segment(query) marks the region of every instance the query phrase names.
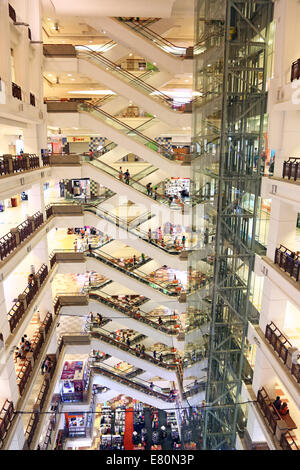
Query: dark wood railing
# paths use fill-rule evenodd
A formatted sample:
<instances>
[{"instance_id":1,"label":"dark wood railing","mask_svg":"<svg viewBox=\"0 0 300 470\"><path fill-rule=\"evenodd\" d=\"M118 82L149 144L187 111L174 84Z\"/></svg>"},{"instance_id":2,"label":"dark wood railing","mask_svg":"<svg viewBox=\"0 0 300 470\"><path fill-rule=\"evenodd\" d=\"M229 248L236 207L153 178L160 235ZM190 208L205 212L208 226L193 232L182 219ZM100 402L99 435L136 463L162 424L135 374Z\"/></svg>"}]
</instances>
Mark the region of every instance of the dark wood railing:
<instances>
[{"instance_id":1,"label":"dark wood railing","mask_svg":"<svg viewBox=\"0 0 300 470\"><path fill-rule=\"evenodd\" d=\"M12 83L12 96L17 99L22 101L22 91L21 87L13 82Z\"/></svg>"},{"instance_id":2,"label":"dark wood railing","mask_svg":"<svg viewBox=\"0 0 300 470\"><path fill-rule=\"evenodd\" d=\"M291 70L291 82L292 82L297 79L297 81L300 77L300 58L292 63Z\"/></svg>"},{"instance_id":3,"label":"dark wood railing","mask_svg":"<svg viewBox=\"0 0 300 470\"><path fill-rule=\"evenodd\" d=\"M0 259L2 260L5 258L12 252L17 248L17 242L16 235L14 234L9 233L0 238Z\"/></svg>"},{"instance_id":4,"label":"dark wood railing","mask_svg":"<svg viewBox=\"0 0 300 470\"><path fill-rule=\"evenodd\" d=\"M32 371L32 366L31 361L29 361L25 360L23 365L21 369L18 374L17 378L17 382L19 390L21 397L24 391L24 390Z\"/></svg>"},{"instance_id":5,"label":"dark wood railing","mask_svg":"<svg viewBox=\"0 0 300 470\"><path fill-rule=\"evenodd\" d=\"M282 434L280 441L280 445L283 449L284 450L300 450L299 446L298 446L293 437L288 430L286 433Z\"/></svg>"},{"instance_id":6,"label":"dark wood railing","mask_svg":"<svg viewBox=\"0 0 300 470\"><path fill-rule=\"evenodd\" d=\"M16 13L14 8L9 4L8 3L9 11L9 16L14 22L15 24L16 20Z\"/></svg>"},{"instance_id":7,"label":"dark wood railing","mask_svg":"<svg viewBox=\"0 0 300 470\"><path fill-rule=\"evenodd\" d=\"M34 106L35 108L36 104L35 99L35 95L31 93L30 94L30 105Z\"/></svg>"},{"instance_id":8,"label":"dark wood railing","mask_svg":"<svg viewBox=\"0 0 300 470\"><path fill-rule=\"evenodd\" d=\"M38 212L32 216L32 220L28 219L20 224L16 228L17 230L13 233L9 233L0 238L0 259L3 260L11 253L25 240L36 230L43 224L44 220L42 212Z\"/></svg>"},{"instance_id":9,"label":"dark wood railing","mask_svg":"<svg viewBox=\"0 0 300 470\"><path fill-rule=\"evenodd\" d=\"M2 445L5 437L13 420L15 415L14 410L14 406L12 401L6 400L0 412L0 442L2 447Z\"/></svg>"},{"instance_id":10,"label":"dark wood railing","mask_svg":"<svg viewBox=\"0 0 300 470\"><path fill-rule=\"evenodd\" d=\"M287 177L289 179L293 178L295 181L300 178L300 158L290 158L286 161L284 161L283 166L283 171L282 176L283 178Z\"/></svg>"},{"instance_id":11,"label":"dark wood railing","mask_svg":"<svg viewBox=\"0 0 300 470\"><path fill-rule=\"evenodd\" d=\"M10 327L11 333L12 333L25 313L27 309L37 294L40 288L45 281L48 275L48 268L44 263L39 270L34 280L34 284L30 287L26 287L25 289L19 297L19 299L8 313ZM37 282L39 278L39 283Z\"/></svg>"},{"instance_id":12,"label":"dark wood railing","mask_svg":"<svg viewBox=\"0 0 300 470\"><path fill-rule=\"evenodd\" d=\"M0 156L0 175L11 175L40 167L39 157L35 155L31 154L23 154L23 156L12 156L14 155L6 155ZM44 166L50 164L49 162L44 164Z\"/></svg>"},{"instance_id":13,"label":"dark wood railing","mask_svg":"<svg viewBox=\"0 0 300 470\"><path fill-rule=\"evenodd\" d=\"M275 351L282 360L283 360L284 364L286 364L288 356L288 351L292 346L292 345L289 341L283 334L276 326L272 321L271 323L266 326L265 336L266 338L272 346Z\"/></svg>"},{"instance_id":14,"label":"dark wood railing","mask_svg":"<svg viewBox=\"0 0 300 470\"><path fill-rule=\"evenodd\" d=\"M277 423L281 418L279 414L273 404L273 403L263 386L258 392L257 397L257 401L265 418L267 421L273 433L275 435Z\"/></svg>"},{"instance_id":15,"label":"dark wood railing","mask_svg":"<svg viewBox=\"0 0 300 470\"><path fill-rule=\"evenodd\" d=\"M280 268L284 269L284 271L289 273L291 277L298 281L300 276L300 257L290 250L281 244L280 247L276 248L275 252L274 263L279 265Z\"/></svg>"},{"instance_id":16,"label":"dark wood railing","mask_svg":"<svg viewBox=\"0 0 300 470\"><path fill-rule=\"evenodd\" d=\"M265 336L266 338L283 361L284 365L287 363L288 355L288 350L293 347L289 341L283 334L276 326L272 321L271 323L266 326ZM298 384L300 382L300 364L296 363L292 363L290 371L292 375L296 378Z\"/></svg>"}]
</instances>

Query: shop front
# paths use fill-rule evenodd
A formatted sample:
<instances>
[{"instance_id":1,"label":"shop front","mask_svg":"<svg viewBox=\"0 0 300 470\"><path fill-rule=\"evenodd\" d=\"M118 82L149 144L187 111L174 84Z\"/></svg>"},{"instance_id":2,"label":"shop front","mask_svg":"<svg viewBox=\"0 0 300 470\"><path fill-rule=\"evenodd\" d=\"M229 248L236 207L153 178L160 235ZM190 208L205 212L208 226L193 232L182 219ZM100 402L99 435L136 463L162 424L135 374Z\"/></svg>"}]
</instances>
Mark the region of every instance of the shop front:
<instances>
[{"instance_id":1,"label":"shop front","mask_svg":"<svg viewBox=\"0 0 300 470\"><path fill-rule=\"evenodd\" d=\"M63 369L60 380L60 393L62 402L80 402L84 400L87 395L87 391L89 383L89 371L87 365L87 361L66 361L64 364Z\"/></svg>"}]
</instances>

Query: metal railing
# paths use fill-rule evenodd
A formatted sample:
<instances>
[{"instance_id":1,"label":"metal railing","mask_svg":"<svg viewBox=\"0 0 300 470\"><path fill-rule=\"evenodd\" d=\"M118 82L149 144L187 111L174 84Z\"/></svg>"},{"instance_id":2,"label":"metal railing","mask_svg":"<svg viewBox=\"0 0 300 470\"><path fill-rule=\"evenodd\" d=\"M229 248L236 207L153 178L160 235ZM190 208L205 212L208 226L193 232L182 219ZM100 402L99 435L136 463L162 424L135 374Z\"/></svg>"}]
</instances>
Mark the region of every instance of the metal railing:
<instances>
[{"instance_id":1,"label":"metal railing","mask_svg":"<svg viewBox=\"0 0 300 470\"><path fill-rule=\"evenodd\" d=\"M179 331L175 328L164 326L164 324L160 324L149 318L150 315L143 311L139 309L139 313L132 311L132 308L128 308L117 303L113 301L111 297L103 293L102 295L98 293L89 293L89 298L96 301L108 306L113 309L121 312L127 316L135 319L136 320L162 332L171 335L177 335Z\"/></svg>"},{"instance_id":2,"label":"metal railing","mask_svg":"<svg viewBox=\"0 0 300 470\"><path fill-rule=\"evenodd\" d=\"M83 112L94 113L95 117L105 121L109 125L115 128L120 132L132 138L136 141L141 143L144 145L149 147L150 149L171 160L176 160L176 154L172 151L167 150L167 148L159 144L155 141L139 131L133 128L104 111L100 108L90 103L86 102L78 105L78 110Z\"/></svg>"},{"instance_id":3,"label":"metal railing","mask_svg":"<svg viewBox=\"0 0 300 470\"><path fill-rule=\"evenodd\" d=\"M119 21L127 26L131 29L145 38L149 40L156 46L157 46L165 52L169 54L173 55L179 58L185 58L191 48L187 48L179 46L177 46L147 27L145 23L139 21L131 20L124 20L120 18ZM191 52L187 57L192 57Z\"/></svg>"},{"instance_id":4,"label":"metal railing","mask_svg":"<svg viewBox=\"0 0 300 470\"><path fill-rule=\"evenodd\" d=\"M162 368L169 370L177 370L178 366L178 362L170 363L166 363L164 359L161 361L155 358L149 354L145 352L137 355L135 349L125 343L115 340L110 336L111 332L100 327L97 327L97 331L91 331L91 336L115 347L122 350L127 352L130 354L152 363L153 364ZM176 354L173 354L174 359ZM98 331L100 328L101 332Z\"/></svg>"}]
</instances>

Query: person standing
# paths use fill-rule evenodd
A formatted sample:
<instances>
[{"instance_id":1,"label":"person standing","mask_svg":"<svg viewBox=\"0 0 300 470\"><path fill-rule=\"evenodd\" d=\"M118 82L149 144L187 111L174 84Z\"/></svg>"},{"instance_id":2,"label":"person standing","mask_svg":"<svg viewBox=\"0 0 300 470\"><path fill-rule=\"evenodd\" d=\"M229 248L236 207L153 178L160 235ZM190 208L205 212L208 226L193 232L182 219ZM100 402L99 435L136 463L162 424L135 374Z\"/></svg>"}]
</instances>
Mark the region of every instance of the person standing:
<instances>
[{"instance_id":1,"label":"person standing","mask_svg":"<svg viewBox=\"0 0 300 470\"><path fill-rule=\"evenodd\" d=\"M119 178L121 182L123 179L123 173L122 168L120 165L119 174Z\"/></svg>"},{"instance_id":2,"label":"person standing","mask_svg":"<svg viewBox=\"0 0 300 470\"><path fill-rule=\"evenodd\" d=\"M128 168L124 174L125 179L125 183L129 185L130 175Z\"/></svg>"}]
</instances>

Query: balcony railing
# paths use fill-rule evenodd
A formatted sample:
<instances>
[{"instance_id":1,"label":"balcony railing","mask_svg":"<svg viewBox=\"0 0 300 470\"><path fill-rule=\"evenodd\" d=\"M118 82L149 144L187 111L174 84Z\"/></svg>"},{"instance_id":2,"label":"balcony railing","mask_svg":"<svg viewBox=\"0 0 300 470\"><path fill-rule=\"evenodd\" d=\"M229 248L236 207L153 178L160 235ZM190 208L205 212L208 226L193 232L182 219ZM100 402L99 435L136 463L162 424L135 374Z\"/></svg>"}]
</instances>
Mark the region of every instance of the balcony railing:
<instances>
[{"instance_id":1,"label":"balcony railing","mask_svg":"<svg viewBox=\"0 0 300 470\"><path fill-rule=\"evenodd\" d=\"M30 218L20 224L14 229L9 233L0 238L0 259L3 260L10 254L24 241L35 231L42 225L44 221L42 213L38 212Z\"/></svg>"},{"instance_id":2,"label":"balcony railing","mask_svg":"<svg viewBox=\"0 0 300 470\"><path fill-rule=\"evenodd\" d=\"M16 20L16 13L14 8L9 4L8 3L9 11L9 16L14 22L15 24Z\"/></svg>"},{"instance_id":3,"label":"balcony railing","mask_svg":"<svg viewBox=\"0 0 300 470\"><path fill-rule=\"evenodd\" d=\"M22 91L21 87L13 82L12 83L12 96L17 99L22 101Z\"/></svg>"},{"instance_id":4,"label":"balcony railing","mask_svg":"<svg viewBox=\"0 0 300 470\"><path fill-rule=\"evenodd\" d=\"M15 330L19 322L24 315L30 305L48 276L48 268L44 263L37 273L32 287L27 287L18 298L20 299L16 302L12 308L8 313L10 329L11 333Z\"/></svg>"},{"instance_id":5,"label":"balcony railing","mask_svg":"<svg viewBox=\"0 0 300 470\"><path fill-rule=\"evenodd\" d=\"M0 412L0 446L2 446L5 437L15 416L14 410L14 406L12 401L6 400Z\"/></svg>"},{"instance_id":6,"label":"balcony railing","mask_svg":"<svg viewBox=\"0 0 300 470\"><path fill-rule=\"evenodd\" d=\"M281 417L274 406L264 387L262 387L258 392L257 396L257 400L262 412L270 427L273 433L274 434L275 434L277 425L277 420L278 422L281 418Z\"/></svg>"},{"instance_id":7,"label":"balcony railing","mask_svg":"<svg viewBox=\"0 0 300 470\"><path fill-rule=\"evenodd\" d=\"M283 166L283 171L282 176L283 178L287 177L289 179L293 178L295 181L300 178L300 158L290 158L286 161L284 161Z\"/></svg>"},{"instance_id":8,"label":"balcony railing","mask_svg":"<svg viewBox=\"0 0 300 470\"><path fill-rule=\"evenodd\" d=\"M30 360L25 359L22 367L17 377L17 382L19 390L21 397L27 384L28 380L40 354L42 347L45 342L47 335L39 332L37 332L35 337L32 342L32 359ZM51 325L53 321L52 315L50 315L51 319ZM49 333L49 327L48 330Z\"/></svg>"},{"instance_id":9,"label":"balcony railing","mask_svg":"<svg viewBox=\"0 0 300 470\"><path fill-rule=\"evenodd\" d=\"M276 326L272 321L271 323L266 326L266 329L265 336L272 346L275 351L283 361L285 365L288 357L288 351L292 346L292 345L289 341L283 334Z\"/></svg>"},{"instance_id":10,"label":"balcony railing","mask_svg":"<svg viewBox=\"0 0 300 470\"><path fill-rule=\"evenodd\" d=\"M36 409L31 415L30 419L25 432L26 444L26 448L29 449L33 440L35 432L41 417L39 411L43 411L42 410L45 404L50 387L50 382L54 374L56 367L57 363L55 355L51 355L52 365L50 372L44 379L37 398L34 405Z\"/></svg>"},{"instance_id":11,"label":"balcony railing","mask_svg":"<svg viewBox=\"0 0 300 470\"><path fill-rule=\"evenodd\" d=\"M277 423L282 420L287 420L287 426L289 422L291 426L289 429L295 429L295 424L289 415L281 416L274 406L272 401L264 387L261 387L257 395L257 402L265 419L270 427L273 433L277 438ZM281 447L285 450L299 450L299 448L293 437L287 429L281 436L279 442Z\"/></svg>"},{"instance_id":12,"label":"balcony railing","mask_svg":"<svg viewBox=\"0 0 300 470\"><path fill-rule=\"evenodd\" d=\"M31 93L30 94L30 105L31 105L35 107L36 105L35 95Z\"/></svg>"},{"instance_id":13,"label":"balcony railing","mask_svg":"<svg viewBox=\"0 0 300 470\"><path fill-rule=\"evenodd\" d=\"M284 246L280 244L280 247L275 249L275 254L274 263L279 265L280 268L284 269L284 271L289 273L291 277L298 281L300 276L300 256L296 255L295 253Z\"/></svg>"},{"instance_id":14,"label":"balcony railing","mask_svg":"<svg viewBox=\"0 0 300 470\"><path fill-rule=\"evenodd\" d=\"M39 157L35 155L27 154L23 154L23 156L18 156L6 155L0 156L0 176L5 175L11 175L22 172L34 169L40 167ZM49 165L49 162L44 164L44 166Z\"/></svg>"},{"instance_id":15,"label":"balcony railing","mask_svg":"<svg viewBox=\"0 0 300 470\"><path fill-rule=\"evenodd\" d=\"M292 82L297 79L297 81L300 77L300 58L292 63L291 70L291 82Z\"/></svg>"},{"instance_id":16,"label":"balcony railing","mask_svg":"<svg viewBox=\"0 0 300 470\"><path fill-rule=\"evenodd\" d=\"M288 357L289 349L293 347L289 341L283 334L276 326L272 321L266 328L265 336L275 351L283 361L286 366ZM290 368L287 366L292 374L295 378L298 384L300 381L300 364L296 363L292 363Z\"/></svg>"}]
</instances>

